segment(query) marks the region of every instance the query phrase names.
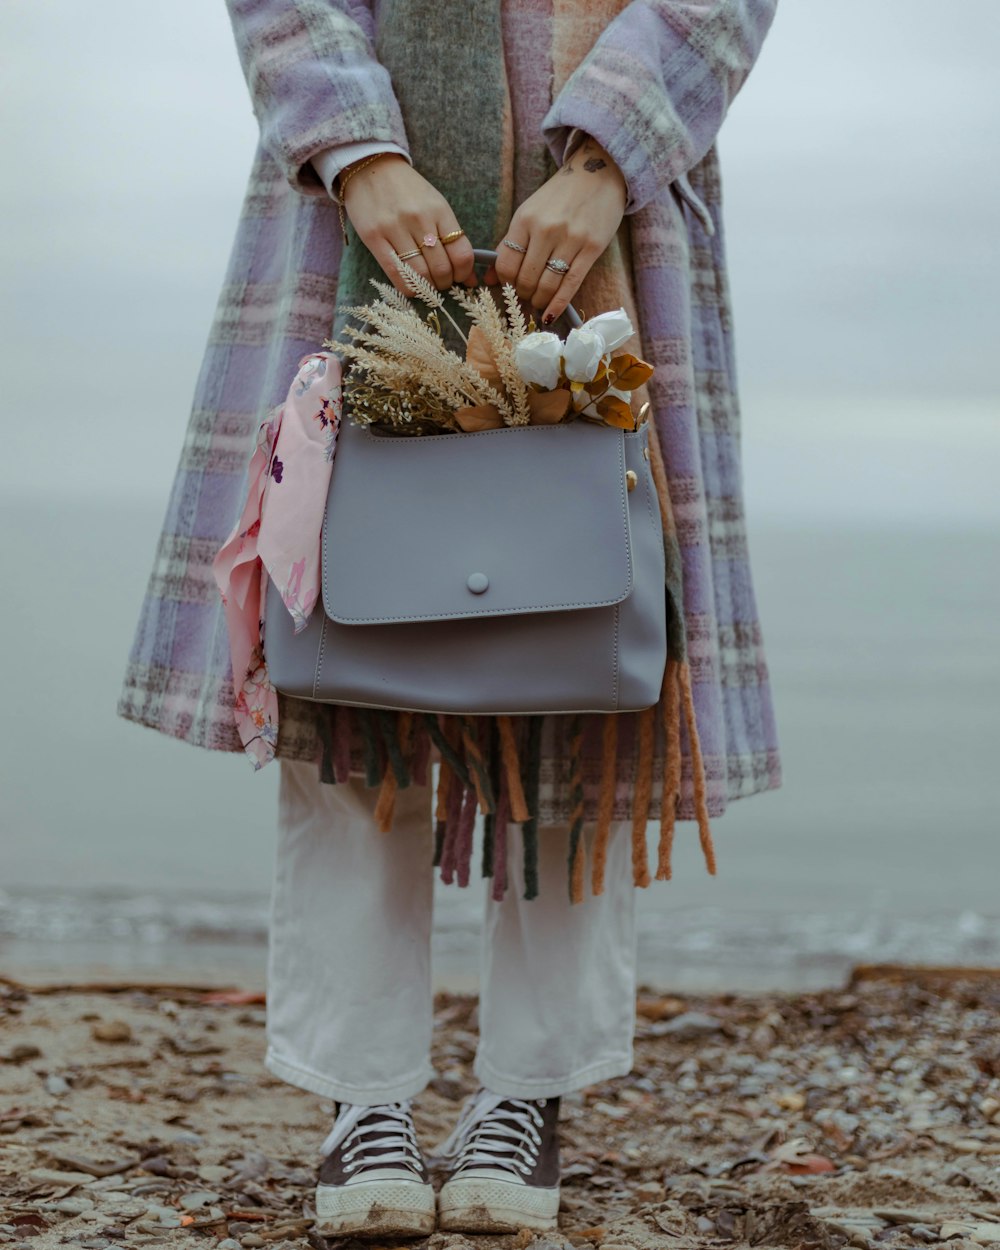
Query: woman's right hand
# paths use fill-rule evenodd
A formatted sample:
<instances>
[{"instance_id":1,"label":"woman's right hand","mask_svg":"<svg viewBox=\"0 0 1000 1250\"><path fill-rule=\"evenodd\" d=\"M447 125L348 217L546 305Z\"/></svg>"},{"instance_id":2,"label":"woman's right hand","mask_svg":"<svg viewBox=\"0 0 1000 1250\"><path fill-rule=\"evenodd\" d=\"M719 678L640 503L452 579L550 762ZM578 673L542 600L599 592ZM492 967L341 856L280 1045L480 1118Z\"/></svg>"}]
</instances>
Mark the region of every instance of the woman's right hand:
<instances>
[{"instance_id":1,"label":"woman's right hand","mask_svg":"<svg viewBox=\"0 0 1000 1250\"><path fill-rule=\"evenodd\" d=\"M372 253L395 288L405 295L411 294L395 263L393 252L403 254L420 247L422 253L404 261L442 290L456 284L477 286L472 245L464 234L446 245L439 241L430 247L421 244L425 235L447 235L460 227L447 200L403 157L395 153L386 153L351 175L344 186L342 203L359 237Z\"/></svg>"}]
</instances>

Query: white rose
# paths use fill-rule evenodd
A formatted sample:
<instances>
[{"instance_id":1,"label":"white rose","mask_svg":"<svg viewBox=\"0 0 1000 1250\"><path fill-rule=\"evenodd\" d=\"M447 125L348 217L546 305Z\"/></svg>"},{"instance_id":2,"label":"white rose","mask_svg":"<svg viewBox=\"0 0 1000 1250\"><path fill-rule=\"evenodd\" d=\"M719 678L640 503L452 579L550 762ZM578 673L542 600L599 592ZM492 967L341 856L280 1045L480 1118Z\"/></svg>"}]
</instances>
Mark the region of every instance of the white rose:
<instances>
[{"instance_id":1,"label":"white rose","mask_svg":"<svg viewBox=\"0 0 1000 1250\"><path fill-rule=\"evenodd\" d=\"M633 334L633 326L624 308L598 314L584 322L582 328L600 333L604 340L606 350L611 351L628 340Z\"/></svg>"},{"instance_id":2,"label":"white rose","mask_svg":"<svg viewBox=\"0 0 1000 1250\"><path fill-rule=\"evenodd\" d=\"M515 364L521 377L528 383L535 383L547 390L551 390L558 386L560 379L560 359L564 345L559 336L551 332L533 332L524 336L516 345L514 351Z\"/></svg>"},{"instance_id":3,"label":"white rose","mask_svg":"<svg viewBox=\"0 0 1000 1250\"><path fill-rule=\"evenodd\" d=\"M570 331L563 348L563 361L566 377L572 381L586 382L592 380L607 349L603 335L583 326Z\"/></svg>"}]
</instances>

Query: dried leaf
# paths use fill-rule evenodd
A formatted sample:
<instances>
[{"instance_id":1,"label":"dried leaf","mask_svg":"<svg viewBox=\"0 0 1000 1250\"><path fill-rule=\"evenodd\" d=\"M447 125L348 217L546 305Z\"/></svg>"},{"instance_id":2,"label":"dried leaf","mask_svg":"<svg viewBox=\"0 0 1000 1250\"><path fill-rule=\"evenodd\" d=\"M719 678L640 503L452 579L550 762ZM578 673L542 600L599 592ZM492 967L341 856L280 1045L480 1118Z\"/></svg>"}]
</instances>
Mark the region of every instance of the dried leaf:
<instances>
[{"instance_id":1,"label":"dried leaf","mask_svg":"<svg viewBox=\"0 0 1000 1250\"><path fill-rule=\"evenodd\" d=\"M624 353L618 356L612 357L610 371L613 385L624 390L634 390L652 377L654 371L652 365L629 353Z\"/></svg>"},{"instance_id":2,"label":"dried leaf","mask_svg":"<svg viewBox=\"0 0 1000 1250\"><path fill-rule=\"evenodd\" d=\"M480 325L474 323L469 330L466 351L466 360L471 365L490 383L500 388L502 384L499 369L486 334Z\"/></svg>"},{"instance_id":3,"label":"dried leaf","mask_svg":"<svg viewBox=\"0 0 1000 1250\"><path fill-rule=\"evenodd\" d=\"M572 399L570 392L564 388L557 388L550 391L539 392L531 391L528 395L528 404L531 414L531 424L543 425L560 423L571 409Z\"/></svg>"},{"instance_id":4,"label":"dried leaf","mask_svg":"<svg viewBox=\"0 0 1000 1250\"><path fill-rule=\"evenodd\" d=\"M455 415L456 421L464 432L478 432L484 430L500 428L504 427L504 421L497 407L493 403L475 406L465 406L456 410Z\"/></svg>"},{"instance_id":5,"label":"dried leaf","mask_svg":"<svg viewBox=\"0 0 1000 1250\"><path fill-rule=\"evenodd\" d=\"M614 396L608 396L599 400L596 405L597 411L605 423L614 427L630 431L635 429L635 419L628 404Z\"/></svg>"}]
</instances>

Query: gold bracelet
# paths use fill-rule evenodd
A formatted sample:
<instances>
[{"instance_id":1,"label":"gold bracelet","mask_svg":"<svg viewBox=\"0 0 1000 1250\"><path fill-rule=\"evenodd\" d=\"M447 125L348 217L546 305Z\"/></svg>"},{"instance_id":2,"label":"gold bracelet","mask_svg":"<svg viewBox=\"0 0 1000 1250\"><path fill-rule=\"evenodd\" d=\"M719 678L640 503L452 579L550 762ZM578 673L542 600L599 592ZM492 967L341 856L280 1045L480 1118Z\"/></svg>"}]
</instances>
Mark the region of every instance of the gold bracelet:
<instances>
[{"instance_id":1,"label":"gold bracelet","mask_svg":"<svg viewBox=\"0 0 1000 1250\"><path fill-rule=\"evenodd\" d=\"M383 156L393 154L389 152L379 152L362 159L349 165L339 172L335 180L337 184L337 200L340 223L345 246L349 245L343 201L343 194L345 185L353 174Z\"/></svg>"}]
</instances>

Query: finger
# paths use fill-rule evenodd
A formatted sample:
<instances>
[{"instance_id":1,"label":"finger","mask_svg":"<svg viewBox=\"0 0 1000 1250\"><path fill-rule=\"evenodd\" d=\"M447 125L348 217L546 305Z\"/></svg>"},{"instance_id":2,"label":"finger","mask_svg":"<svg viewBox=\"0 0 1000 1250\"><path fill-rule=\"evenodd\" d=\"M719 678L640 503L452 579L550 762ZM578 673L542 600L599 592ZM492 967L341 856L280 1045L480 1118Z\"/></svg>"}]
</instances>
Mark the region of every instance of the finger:
<instances>
[{"instance_id":1,"label":"finger","mask_svg":"<svg viewBox=\"0 0 1000 1250\"><path fill-rule=\"evenodd\" d=\"M595 246L586 246L579 251L570 262L570 269L563 275L551 297L542 315L542 325L548 325L563 313L568 305L572 302L583 281L599 254Z\"/></svg>"},{"instance_id":2,"label":"finger","mask_svg":"<svg viewBox=\"0 0 1000 1250\"><path fill-rule=\"evenodd\" d=\"M437 289L445 290L455 282L451 262L446 247L441 244L437 236L441 233L433 224L427 224L426 228L421 226L417 241L422 251L424 261L429 269L430 279Z\"/></svg>"},{"instance_id":3,"label":"finger","mask_svg":"<svg viewBox=\"0 0 1000 1250\"><path fill-rule=\"evenodd\" d=\"M529 239L527 252L522 259L515 284L519 296L526 301L532 301L539 281L544 271L544 265L553 253L552 235L534 232Z\"/></svg>"},{"instance_id":4,"label":"finger","mask_svg":"<svg viewBox=\"0 0 1000 1250\"><path fill-rule=\"evenodd\" d=\"M417 255L407 256L403 263L410 266L423 277L430 279L430 271L419 248L418 243L404 228L400 227L390 233L384 244L386 260L376 250L375 255L396 287L403 294L409 296L413 294L396 264L393 252L400 256L416 251Z\"/></svg>"},{"instance_id":5,"label":"finger","mask_svg":"<svg viewBox=\"0 0 1000 1250\"><path fill-rule=\"evenodd\" d=\"M492 273L495 281L515 285L525 253L509 246L502 240L496 247L497 256L486 276L488 282ZM528 245L528 232L525 226L512 224L510 231L504 237L526 249Z\"/></svg>"},{"instance_id":6,"label":"finger","mask_svg":"<svg viewBox=\"0 0 1000 1250\"><path fill-rule=\"evenodd\" d=\"M442 244L451 264L454 283L472 286L479 285L475 272L475 261L472 245L464 234L446 244ZM445 236L460 228L452 215L449 221L446 217L438 226L438 235Z\"/></svg>"},{"instance_id":7,"label":"finger","mask_svg":"<svg viewBox=\"0 0 1000 1250\"><path fill-rule=\"evenodd\" d=\"M535 313L539 313L547 307L561 285L564 275L544 266L531 299L532 308ZM567 250L564 246L558 251L558 255L567 260L571 260Z\"/></svg>"}]
</instances>

